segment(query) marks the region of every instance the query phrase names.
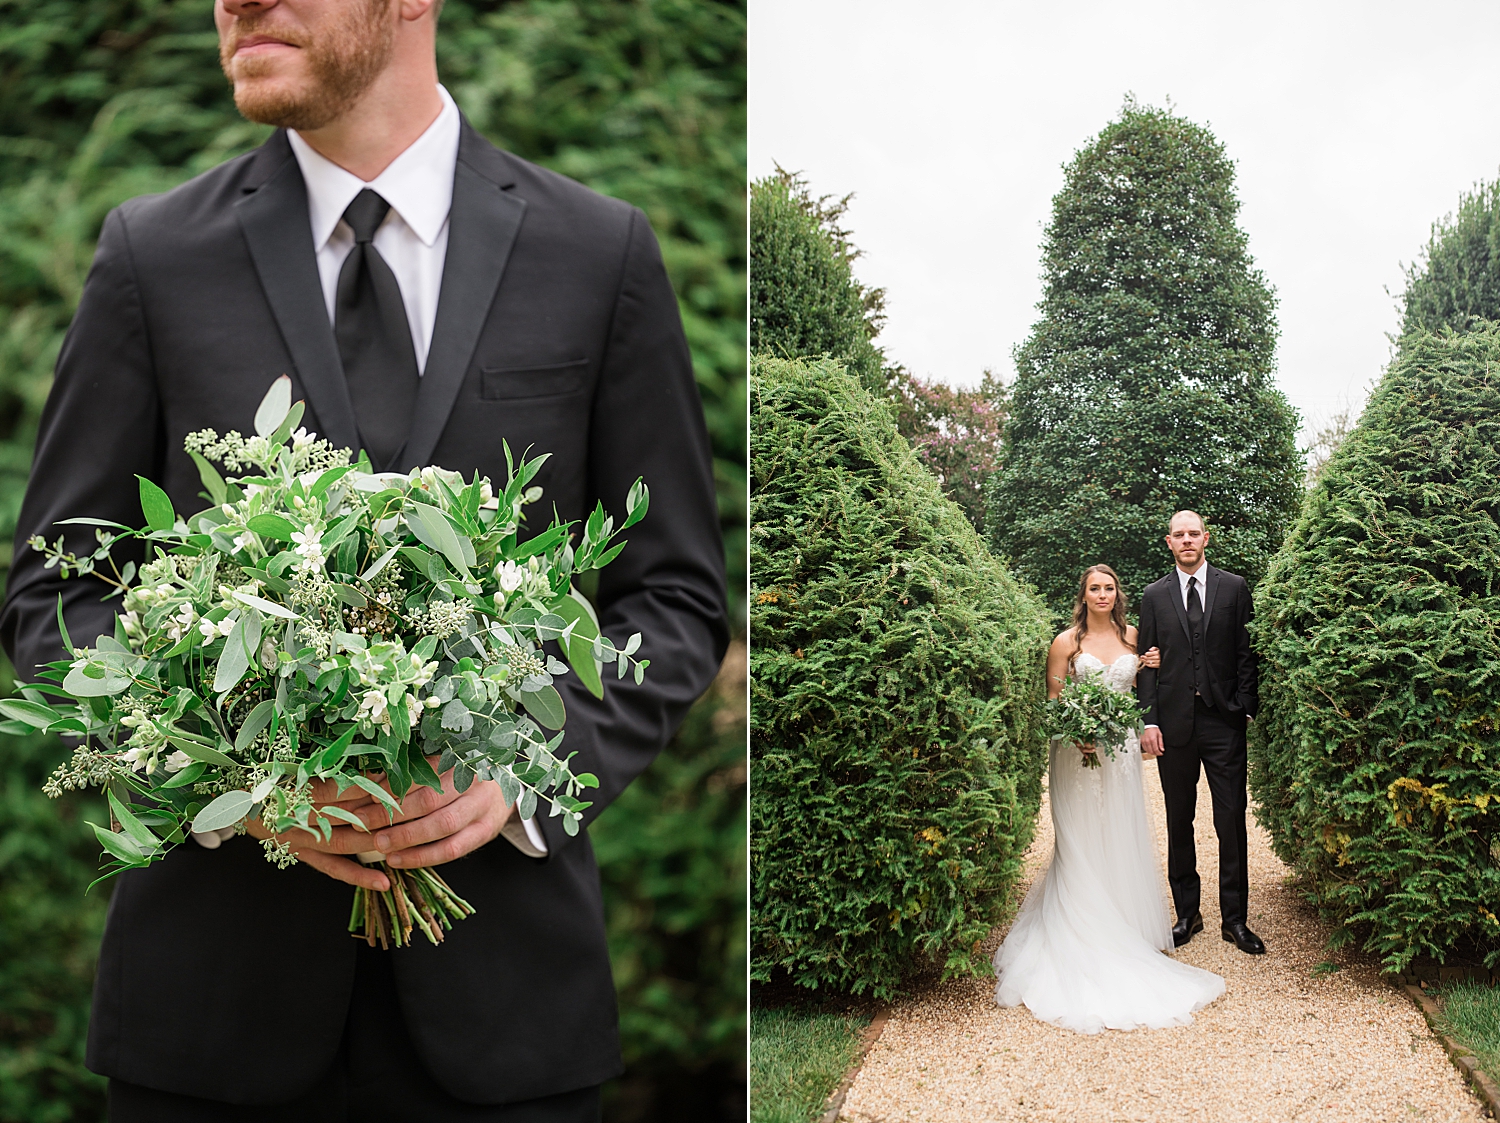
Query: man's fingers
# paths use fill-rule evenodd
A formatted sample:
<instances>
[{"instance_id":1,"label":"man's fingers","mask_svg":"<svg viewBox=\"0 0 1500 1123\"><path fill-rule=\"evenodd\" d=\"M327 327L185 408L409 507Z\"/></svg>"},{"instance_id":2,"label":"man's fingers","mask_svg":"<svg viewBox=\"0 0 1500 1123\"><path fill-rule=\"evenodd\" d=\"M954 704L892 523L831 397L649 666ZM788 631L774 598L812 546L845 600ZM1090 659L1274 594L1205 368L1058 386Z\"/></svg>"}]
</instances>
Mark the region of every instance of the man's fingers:
<instances>
[{"instance_id":1,"label":"man's fingers","mask_svg":"<svg viewBox=\"0 0 1500 1123\"><path fill-rule=\"evenodd\" d=\"M485 812L487 801L481 798L480 786L476 785L459 798L419 818L404 822L378 832L374 839L376 848L388 854L447 837L464 828Z\"/></svg>"},{"instance_id":2,"label":"man's fingers","mask_svg":"<svg viewBox=\"0 0 1500 1123\"><path fill-rule=\"evenodd\" d=\"M355 810L355 814L372 830L417 819L459 799L460 793L446 785L444 791L440 793L426 787L413 788L400 803L402 813L394 815L385 804L375 800Z\"/></svg>"},{"instance_id":3,"label":"man's fingers","mask_svg":"<svg viewBox=\"0 0 1500 1123\"><path fill-rule=\"evenodd\" d=\"M484 818L470 823L457 832L434 842L386 855L388 863L399 868L414 868L435 866L456 860L479 848L495 837L499 829L493 829Z\"/></svg>"},{"instance_id":4,"label":"man's fingers","mask_svg":"<svg viewBox=\"0 0 1500 1123\"><path fill-rule=\"evenodd\" d=\"M372 847L369 833L350 827L335 827L327 840L302 830L287 831L278 837L299 855L304 851L337 854L354 854L370 851ZM271 836L259 820L249 819L246 823L247 832L253 837L262 840Z\"/></svg>"},{"instance_id":5,"label":"man's fingers","mask_svg":"<svg viewBox=\"0 0 1500 1123\"><path fill-rule=\"evenodd\" d=\"M297 851L299 860L330 877L345 883L383 893L390 888L389 880L378 868L365 866L357 861L314 850Z\"/></svg>"}]
</instances>

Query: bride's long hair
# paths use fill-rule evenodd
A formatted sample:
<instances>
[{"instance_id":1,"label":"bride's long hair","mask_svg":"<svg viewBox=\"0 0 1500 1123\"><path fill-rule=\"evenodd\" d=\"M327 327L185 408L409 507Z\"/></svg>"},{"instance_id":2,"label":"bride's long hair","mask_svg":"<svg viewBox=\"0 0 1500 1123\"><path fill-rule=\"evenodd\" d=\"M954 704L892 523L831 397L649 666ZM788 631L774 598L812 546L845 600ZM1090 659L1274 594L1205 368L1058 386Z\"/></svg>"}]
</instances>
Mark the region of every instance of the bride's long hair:
<instances>
[{"instance_id":1,"label":"bride's long hair","mask_svg":"<svg viewBox=\"0 0 1500 1123\"><path fill-rule=\"evenodd\" d=\"M1110 615L1110 619L1122 644L1133 653L1137 648L1127 640L1127 598L1117 574L1109 565L1097 564L1089 567L1082 574L1074 606L1072 624L1075 648L1069 657L1068 664L1070 671L1077 657L1082 651L1083 639L1088 632L1089 614L1086 599L1086 591L1091 575L1098 573L1106 576L1115 582L1116 596Z\"/></svg>"}]
</instances>

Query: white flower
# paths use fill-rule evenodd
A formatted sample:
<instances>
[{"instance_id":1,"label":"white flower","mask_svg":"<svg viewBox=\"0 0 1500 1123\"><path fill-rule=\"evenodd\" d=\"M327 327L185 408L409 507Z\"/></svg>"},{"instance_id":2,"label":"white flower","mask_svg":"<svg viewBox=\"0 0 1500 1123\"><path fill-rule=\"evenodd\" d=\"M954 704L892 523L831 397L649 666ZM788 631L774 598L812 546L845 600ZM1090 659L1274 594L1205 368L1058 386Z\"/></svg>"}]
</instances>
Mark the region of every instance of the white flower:
<instances>
[{"instance_id":1,"label":"white flower","mask_svg":"<svg viewBox=\"0 0 1500 1123\"><path fill-rule=\"evenodd\" d=\"M324 557L319 539L320 535L316 527L311 526L305 531L294 531L291 536L296 546L295 552L315 567L321 567L324 563Z\"/></svg>"},{"instance_id":2,"label":"white flower","mask_svg":"<svg viewBox=\"0 0 1500 1123\"><path fill-rule=\"evenodd\" d=\"M496 576L502 590L508 594L519 588L525 580L525 571L513 561L508 560L496 568Z\"/></svg>"},{"instance_id":3,"label":"white flower","mask_svg":"<svg viewBox=\"0 0 1500 1123\"><path fill-rule=\"evenodd\" d=\"M317 435L309 433L304 427L300 427L291 434L291 437L294 450L300 450L309 446L315 441Z\"/></svg>"},{"instance_id":4,"label":"white flower","mask_svg":"<svg viewBox=\"0 0 1500 1123\"><path fill-rule=\"evenodd\" d=\"M494 493L490 481L486 479L481 481L480 489L481 509L487 509L498 510L498 498Z\"/></svg>"},{"instance_id":5,"label":"white flower","mask_svg":"<svg viewBox=\"0 0 1500 1123\"><path fill-rule=\"evenodd\" d=\"M197 619L197 615L191 603L183 603L175 615L168 618L166 632L168 638L174 641L180 640L184 634L190 630Z\"/></svg>"},{"instance_id":6,"label":"white flower","mask_svg":"<svg viewBox=\"0 0 1500 1123\"><path fill-rule=\"evenodd\" d=\"M194 761L185 752L178 750L169 755L164 762L165 769L170 772L178 772L188 767Z\"/></svg>"},{"instance_id":7,"label":"white flower","mask_svg":"<svg viewBox=\"0 0 1500 1123\"><path fill-rule=\"evenodd\" d=\"M383 725L389 728L389 719L388 704L384 691L377 689L369 691L363 696L358 714L359 720L367 719L375 724Z\"/></svg>"},{"instance_id":8,"label":"white flower","mask_svg":"<svg viewBox=\"0 0 1500 1123\"><path fill-rule=\"evenodd\" d=\"M126 749L119 758L122 763L126 764L134 771L145 771L154 754L151 745L141 744Z\"/></svg>"},{"instance_id":9,"label":"white flower","mask_svg":"<svg viewBox=\"0 0 1500 1123\"><path fill-rule=\"evenodd\" d=\"M213 621L205 620L199 623L199 629L207 641L211 641L217 636L217 626Z\"/></svg>"},{"instance_id":10,"label":"white flower","mask_svg":"<svg viewBox=\"0 0 1500 1123\"><path fill-rule=\"evenodd\" d=\"M248 530L233 538L233 548L236 552L246 550L253 544L255 537L253 533Z\"/></svg>"}]
</instances>

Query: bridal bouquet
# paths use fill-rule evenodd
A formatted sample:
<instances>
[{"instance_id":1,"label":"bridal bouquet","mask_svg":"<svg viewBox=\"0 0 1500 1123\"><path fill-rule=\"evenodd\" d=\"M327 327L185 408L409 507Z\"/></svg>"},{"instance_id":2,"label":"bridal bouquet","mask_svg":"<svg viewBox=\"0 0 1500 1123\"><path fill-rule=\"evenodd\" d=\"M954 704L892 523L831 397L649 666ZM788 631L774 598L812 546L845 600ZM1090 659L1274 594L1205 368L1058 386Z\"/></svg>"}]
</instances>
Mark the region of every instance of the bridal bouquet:
<instances>
[{"instance_id":1,"label":"bridal bouquet","mask_svg":"<svg viewBox=\"0 0 1500 1123\"><path fill-rule=\"evenodd\" d=\"M1089 768L1101 767L1097 750L1102 750L1112 759L1131 733L1141 733L1144 712L1132 694L1111 689L1100 677L1083 676L1066 680L1059 696L1046 703L1045 725L1050 738L1094 747L1095 753L1082 752L1082 765Z\"/></svg>"},{"instance_id":2,"label":"bridal bouquet","mask_svg":"<svg viewBox=\"0 0 1500 1123\"><path fill-rule=\"evenodd\" d=\"M337 822L365 829L348 809L313 799L313 781L330 781L340 794L355 786L398 815L399 801L415 784L439 790L449 769L460 792L477 780L494 780L524 820L544 801L569 834L577 833L594 775L574 772L559 751L566 711L553 679L571 670L599 698L605 665L640 682L649 661L635 658L639 633L620 649L600 633L593 608L571 585L574 575L605 566L625 547L613 537L646 515L649 492L639 479L629 492L627 519L618 532L600 504L573 541L572 524L557 520L526 542L519 539L524 507L541 497L531 482L546 458L508 460L505 486L431 467L406 473L377 473L299 427L304 404L290 402L290 381L282 376L258 407L254 437L203 430L185 441L214 506L184 519L157 485L140 479L144 530L89 518L64 520L96 526L97 549L81 557L38 537L30 543L66 576L95 573L123 597L113 636L99 636L93 647L74 647L58 608L58 624L72 658L51 664L19 698L0 701L10 731L44 730L80 739L72 759L49 778L48 794L91 785L105 787L115 830L91 824L108 855L103 877L160 860L191 831L205 835L256 820L276 836L298 831L327 840ZM471 909L432 869L394 869L379 863L391 886L385 893L355 889L349 929L372 944L406 946L414 928L434 943ZM116 568L110 549L128 538L143 542L148 561ZM268 860L284 868L297 860L287 844L273 837L262 841Z\"/></svg>"}]
</instances>

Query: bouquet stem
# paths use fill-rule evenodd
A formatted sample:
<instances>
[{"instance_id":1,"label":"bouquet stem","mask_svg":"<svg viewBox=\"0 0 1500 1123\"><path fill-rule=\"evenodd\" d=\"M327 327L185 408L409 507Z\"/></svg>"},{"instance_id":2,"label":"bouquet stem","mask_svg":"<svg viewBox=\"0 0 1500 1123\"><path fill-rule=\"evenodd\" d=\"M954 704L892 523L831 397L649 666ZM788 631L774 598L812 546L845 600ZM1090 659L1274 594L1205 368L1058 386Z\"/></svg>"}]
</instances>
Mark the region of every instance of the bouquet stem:
<instances>
[{"instance_id":1,"label":"bouquet stem","mask_svg":"<svg viewBox=\"0 0 1500 1123\"><path fill-rule=\"evenodd\" d=\"M383 950L411 946L413 930L419 931L434 945L443 941L445 930L451 930L453 921L465 918L476 910L456 894L433 869L394 869L382 861L370 863L387 875L391 887L383 892L356 887L348 929L357 938L363 938L372 948L378 942Z\"/></svg>"}]
</instances>

